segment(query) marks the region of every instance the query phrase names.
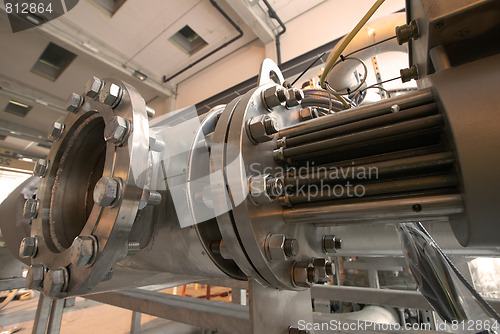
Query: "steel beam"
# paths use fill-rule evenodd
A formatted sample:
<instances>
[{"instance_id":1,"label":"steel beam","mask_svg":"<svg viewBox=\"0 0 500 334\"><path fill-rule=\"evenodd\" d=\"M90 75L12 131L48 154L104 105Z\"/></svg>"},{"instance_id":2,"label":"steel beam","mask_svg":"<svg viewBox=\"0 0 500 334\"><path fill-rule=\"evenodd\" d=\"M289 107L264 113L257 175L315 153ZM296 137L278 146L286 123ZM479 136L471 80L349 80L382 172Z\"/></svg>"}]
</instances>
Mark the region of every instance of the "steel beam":
<instances>
[{"instance_id":1,"label":"steel beam","mask_svg":"<svg viewBox=\"0 0 500 334\"><path fill-rule=\"evenodd\" d=\"M250 333L250 324L248 307L234 304L187 297L178 296L136 289L130 290L98 294L86 296L85 298L138 312L195 326L215 330L219 333Z\"/></svg>"},{"instance_id":2,"label":"steel beam","mask_svg":"<svg viewBox=\"0 0 500 334\"><path fill-rule=\"evenodd\" d=\"M342 286L314 285L311 290L311 297L316 298L336 300L366 304L370 304L394 307L416 308L418 309L431 310L433 309L421 293L412 291L396 290L378 289ZM500 312L500 300L486 298L486 301L498 312Z\"/></svg>"}]
</instances>

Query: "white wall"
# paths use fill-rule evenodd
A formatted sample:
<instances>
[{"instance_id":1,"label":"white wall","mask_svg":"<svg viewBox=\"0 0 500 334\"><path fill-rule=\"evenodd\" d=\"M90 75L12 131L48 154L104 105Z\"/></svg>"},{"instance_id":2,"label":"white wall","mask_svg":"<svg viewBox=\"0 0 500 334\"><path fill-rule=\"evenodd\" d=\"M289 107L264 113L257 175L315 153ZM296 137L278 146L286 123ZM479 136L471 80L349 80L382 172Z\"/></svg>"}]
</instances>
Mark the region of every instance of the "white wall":
<instances>
[{"instance_id":1,"label":"white wall","mask_svg":"<svg viewBox=\"0 0 500 334\"><path fill-rule=\"evenodd\" d=\"M367 11L373 4L375 0L328 0L286 23L287 32L281 36L282 61L285 62L338 38L351 31ZM258 74L261 61L267 57L276 59L274 52L274 41L264 46L260 41L255 40L182 82L178 85L175 108L179 109L197 103ZM380 17L404 8L404 0L386 0L384 4L379 8L373 17Z\"/></svg>"},{"instance_id":2,"label":"white wall","mask_svg":"<svg viewBox=\"0 0 500 334\"><path fill-rule=\"evenodd\" d=\"M258 74L262 60L265 59L265 52L264 47L258 39L239 49L182 82L177 86L176 109L183 108L197 103L247 79Z\"/></svg>"}]
</instances>

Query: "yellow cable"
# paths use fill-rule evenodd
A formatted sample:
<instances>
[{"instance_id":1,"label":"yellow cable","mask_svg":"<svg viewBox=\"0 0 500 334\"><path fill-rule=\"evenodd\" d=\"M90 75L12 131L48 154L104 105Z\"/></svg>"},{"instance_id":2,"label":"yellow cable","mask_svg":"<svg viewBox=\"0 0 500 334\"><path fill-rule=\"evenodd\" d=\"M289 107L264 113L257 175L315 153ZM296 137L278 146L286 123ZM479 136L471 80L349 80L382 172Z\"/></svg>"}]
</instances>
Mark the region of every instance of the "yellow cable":
<instances>
[{"instance_id":1,"label":"yellow cable","mask_svg":"<svg viewBox=\"0 0 500 334\"><path fill-rule=\"evenodd\" d=\"M350 106L347 102L343 97L343 96L339 94L335 94L335 93L331 87L329 86L327 82L325 82L327 87L327 91L331 94L339 101L342 103L345 109L349 109L350 107Z\"/></svg>"},{"instance_id":2,"label":"yellow cable","mask_svg":"<svg viewBox=\"0 0 500 334\"><path fill-rule=\"evenodd\" d=\"M341 44L325 67L320 80L320 84L322 88L326 89L325 81L328 74L331 70L337 60L348 45L356 35L371 17L384 1L385 0L377 0L376 2L344 40Z\"/></svg>"}]
</instances>

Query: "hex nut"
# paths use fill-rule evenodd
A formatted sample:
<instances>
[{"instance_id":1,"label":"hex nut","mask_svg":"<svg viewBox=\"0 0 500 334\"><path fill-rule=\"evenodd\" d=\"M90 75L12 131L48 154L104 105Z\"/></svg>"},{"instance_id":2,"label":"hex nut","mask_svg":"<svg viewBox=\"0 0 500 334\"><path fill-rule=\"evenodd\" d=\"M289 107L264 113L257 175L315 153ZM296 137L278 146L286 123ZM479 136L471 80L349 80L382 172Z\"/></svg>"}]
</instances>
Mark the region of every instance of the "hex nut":
<instances>
[{"instance_id":1,"label":"hex nut","mask_svg":"<svg viewBox=\"0 0 500 334\"><path fill-rule=\"evenodd\" d=\"M232 257L227 246L224 241L225 240L221 240L219 241L214 241L210 243L210 250L214 253L221 255L222 258L227 259L232 259Z\"/></svg>"},{"instance_id":2,"label":"hex nut","mask_svg":"<svg viewBox=\"0 0 500 334\"><path fill-rule=\"evenodd\" d=\"M94 263L97 253L97 241L96 236L90 235L88 236L77 236L74 240L71 246L70 253L71 262L79 267L88 266L92 265Z\"/></svg>"},{"instance_id":3,"label":"hex nut","mask_svg":"<svg viewBox=\"0 0 500 334\"><path fill-rule=\"evenodd\" d=\"M155 206L160 204L161 202L162 196L159 192L150 190L148 186L144 186L143 190L139 204L139 210L145 209L144 208L148 205L150 205Z\"/></svg>"},{"instance_id":4,"label":"hex nut","mask_svg":"<svg viewBox=\"0 0 500 334\"><path fill-rule=\"evenodd\" d=\"M298 241L292 238L288 238L283 234L269 234L266 239L265 244L265 250L267 256L270 261L282 261L286 260L290 257L297 255L298 251Z\"/></svg>"},{"instance_id":5,"label":"hex nut","mask_svg":"<svg viewBox=\"0 0 500 334\"><path fill-rule=\"evenodd\" d=\"M38 213L39 207L39 199L30 198L25 201L25 203L23 209L23 217L27 219L36 218Z\"/></svg>"},{"instance_id":6,"label":"hex nut","mask_svg":"<svg viewBox=\"0 0 500 334\"><path fill-rule=\"evenodd\" d=\"M301 121L306 121L318 117L318 113L317 110L311 107L307 107L307 108L302 109L299 114L299 117Z\"/></svg>"},{"instance_id":7,"label":"hex nut","mask_svg":"<svg viewBox=\"0 0 500 334\"><path fill-rule=\"evenodd\" d=\"M412 39L414 40L418 39L419 35L419 31L417 22L415 20L411 20L409 24L405 24L401 26L397 26L395 30L396 35L398 44L401 45L408 42Z\"/></svg>"},{"instance_id":8,"label":"hex nut","mask_svg":"<svg viewBox=\"0 0 500 334\"><path fill-rule=\"evenodd\" d=\"M262 204L272 202L276 198L282 195L284 189L283 180L280 178L275 178L267 174L262 174L260 175L252 176L249 180L249 194L253 201L257 204Z\"/></svg>"},{"instance_id":9,"label":"hex nut","mask_svg":"<svg viewBox=\"0 0 500 334\"><path fill-rule=\"evenodd\" d=\"M413 79L417 80L419 77L419 73L417 65L413 64L410 68L400 69L401 81L404 83L412 80Z\"/></svg>"},{"instance_id":10,"label":"hex nut","mask_svg":"<svg viewBox=\"0 0 500 334\"><path fill-rule=\"evenodd\" d=\"M85 88L85 95L91 98L96 98L99 94L103 85L103 81L95 76L91 78L91 79L87 81Z\"/></svg>"},{"instance_id":11,"label":"hex nut","mask_svg":"<svg viewBox=\"0 0 500 334\"><path fill-rule=\"evenodd\" d=\"M121 188L121 180L117 178L107 177L103 177L96 183L93 194L94 203L102 207L106 207L111 206L119 200Z\"/></svg>"},{"instance_id":12,"label":"hex nut","mask_svg":"<svg viewBox=\"0 0 500 334\"><path fill-rule=\"evenodd\" d=\"M38 239L36 236L34 237L29 236L31 237L24 237L21 242L20 244L19 251L19 256L22 258L32 258L36 256L38 248Z\"/></svg>"},{"instance_id":13,"label":"hex nut","mask_svg":"<svg viewBox=\"0 0 500 334\"><path fill-rule=\"evenodd\" d=\"M294 88L294 92L296 100L300 102L301 101L303 100L305 96L304 93L301 89Z\"/></svg>"},{"instance_id":14,"label":"hex nut","mask_svg":"<svg viewBox=\"0 0 500 334\"><path fill-rule=\"evenodd\" d=\"M299 330L298 328L290 326L288 329L288 334L310 334L310 331L306 330Z\"/></svg>"},{"instance_id":15,"label":"hex nut","mask_svg":"<svg viewBox=\"0 0 500 334\"><path fill-rule=\"evenodd\" d=\"M300 287L306 287L306 288L310 287L319 280L319 274L317 268L314 267L310 261L301 261L299 262L295 261L292 265L292 282L295 286Z\"/></svg>"},{"instance_id":16,"label":"hex nut","mask_svg":"<svg viewBox=\"0 0 500 334\"><path fill-rule=\"evenodd\" d=\"M122 88L114 83L106 82L103 87L99 94L99 101L111 107L111 108L115 108L119 103L121 99L122 93Z\"/></svg>"},{"instance_id":17,"label":"hex nut","mask_svg":"<svg viewBox=\"0 0 500 334\"><path fill-rule=\"evenodd\" d=\"M318 275L320 279L326 279L333 275L334 271L333 267L333 263L324 258L314 258L312 262L313 266L318 269Z\"/></svg>"},{"instance_id":18,"label":"hex nut","mask_svg":"<svg viewBox=\"0 0 500 334\"><path fill-rule=\"evenodd\" d=\"M48 167L48 161L45 159L39 159L35 164L33 171L33 175L35 176L44 177L47 171Z\"/></svg>"},{"instance_id":19,"label":"hex nut","mask_svg":"<svg viewBox=\"0 0 500 334\"><path fill-rule=\"evenodd\" d=\"M329 262L329 261L325 264L326 272L327 276L334 276L335 274L335 264L333 262Z\"/></svg>"},{"instance_id":20,"label":"hex nut","mask_svg":"<svg viewBox=\"0 0 500 334\"><path fill-rule=\"evenodd\" d=\"M270 110L279 105L281 105L281 103L286 101L287 97L286 90L284 87L280 86L274 86L264 90L262 94L262 98L264 103L267 107Z\"/></svg>"},{"instance_id":21,"label":"hex nut","mask_svg":"<svg viewBox=\"0 0 500 334\"><path fill-rule=\"evenodd\" d=\"M148 118L150 118L150 119L154 117L156 112L154 109L148 106L146 106L146 110Z\"/></svg>"},{"instance_id":22,"label":"hex nut","mask_svg":"<svg viewBox=\"0 0 500 334\"><path fill-rule=\"evenodd\" d=\"M75 93L72 93L67 100L66 105L66 110L73 113L77 113L79 109L82 105L84 101L84 98L79 95Z\"/></svg>"},{"instance_id":23,"label":"hex nut","mask_svg":"<svg viewBox=\"0 0 500 334\"><path fill-rule=\"evenodd\" d=\"M69 276L68 272L66 268L59 268L61 269L49 270L45 275L43 286L43 291L46 296L52 297L56 297L62 292L66 290L68 284Z\"/></svg>"},{"instance_id":24,"label":"hex nut","mask_svg":"<svg viewBox=\"0 0 500 334\"><path fill-rule=\"evenodd\" d=\"M115 116L109 120L106 124L104 131L104 138L105 140L114 144L118 146L122 145L128 138L131 131L131 125L129 120L119 116Z\"/></svg>"},{"instance_id":25,"label":"hex nut","mask_svg":"<svg viewBox=\"0 0 500 334\"><path fill-rule=\"evenodd\" d=\"M290 108L299 105L301 100L304 98L304 94L302 90L295 88L289 88L287 91L288 96L286 102L286 106Z\"/></svg>"},{"instance_id":26,"label":"hex nut","mask_svg":"<svg viewBox=\"0 0 500 334\"><path fill-rule=\"evenodd\" d=\"M113 272L113 268L110 268L110 269L102 280L102 281L106 281L110 280L113 276L114 270Z\"/></svg>"},{"instance_id":27,"label":"hex nut","mask_svg":"<svg viewBox=\"0 0 500 334\"><path fill-rule=\"evenodd\" d=\"M49 133L48 138L54 142L60 139L64 131L65 126L64 124L59 122L55 122L52 127L51 131Z\"/></svg>"},{"instance_id":28,"label":"hex nut","mask_svg":"<svg viewBox=\"0 0 500 334\"><path fill-rule=\"evenodd\" d=\"M279 131L278 125L275 119L270 117L267 115L261 115L252 118L248 121L246 126L247 134L252 143L256 144L266 142L271 140L274 138L274 134Z\"/></svg>"},{"instance_id":29,"label":"hex nut","mask_svg":"<svg viewBox=\"0 0 500 334\"><path fill-rule=\"evenodd\" d=\"M337 249L341 249L342 247L342 239L338 238L334 235L324 235L323 238L323 251L326 253L335 253Z\"/></svg>"},{"instance_id":30,"label":"hex nut","mask_svg":"<svg viewBox=\"0 0 500 334\"><path fill-rule=\"evenodd\" d=\"M26 279L26 288L29 289L39 289L42 287L42 283L44 278L45 271L45 267L43 265L37 264L33 264L35 265L30 265L27 272Z\"/></svg>"}]
</instances>

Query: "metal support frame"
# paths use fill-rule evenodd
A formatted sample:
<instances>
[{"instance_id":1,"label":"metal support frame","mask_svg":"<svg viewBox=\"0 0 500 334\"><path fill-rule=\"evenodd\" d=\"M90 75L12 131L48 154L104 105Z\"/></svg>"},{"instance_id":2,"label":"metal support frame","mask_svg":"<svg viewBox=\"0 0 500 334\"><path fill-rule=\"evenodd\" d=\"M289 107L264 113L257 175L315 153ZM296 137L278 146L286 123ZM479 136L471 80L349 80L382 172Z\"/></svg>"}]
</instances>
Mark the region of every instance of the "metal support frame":
<instances>
[{"instance_id":1,"label":"metal support frame","mask_svg":"<svg viewBox=\"0 0 500 334\"><path fill-rule=\"evenodd\" d=\"M365 288L356 287L340 286L315 285L311 290L311 294L312 298L318 298L334 300L341 300L347 302L352 302L364 304L370 304L394 307L416 308L426 310L432 310L432 307L421 293L412 291ZM500 300L496 299L485 299L498 313L500 310Z\"/></svg>"},{"instance_id":2,"label":"metal support frame","mask_svg":"<svg viewBox=\"0 0 500 334\"><path fill-rule=\"evenodd\" d=\"M22 277L18 277L14 278L0 279L0 291L4 291L9 290L23 288L26 286L26 279Z\"/></svg>"},{"instance_id":3,"label":"metal support frame","mask_svg":"<svg viewBox=\"0 0 500 334\"><path fill-rule=\"evenodd\" d=\"M140 327L140 313L143 313L215 331L219 333L284 333L289 326L296 326L299 319L313 323L309 290L299 291L287 291L264 287L252 280L249 285L250 297L249 306L172 295L139 289L98 294L86 296L86 298L96 301L131 310L133 311L131 329L131 333L139 333ZM269 314L275 314L272 325L267 321ZM275 310L281 310L277 315Z\"/></svg>"},{"instance_id":4,"label":"metal support frame","mask_svg":"<svg viewBox=\"0 0 500 334\"><path fill-rule=\"evenodd\" d=\"M39 300L35 317L32 334L37 334L56 334L60 332L61 322L64 308L65 300L63 299L52 299L41 294L40 295Z\"/></svg>"},{"instance_id":5,"label":"metal support frame","mask_svg":"<svg viewBox=\"0 0 500 334\"><path fill-rule=\"evenodd\" d=\"M138 334L140 333L141 325L141 313L139 312L134 311L132 312L131 321L131 325L130 334Z\"/></svg>"},{"instance_id":6,"label":"metal support frame","mask_svg":"<svg viewBox=\"0 0 500 334\"><path fill-rule=\"evenodd\" d=\"M432 307L419 292L396 290L390 290L341 286L315 285L309 290L299 292L285 291L264 287L254 282L250 282L249 286L250 298L249 306L173 295L140 289L136 289L90 295L84 298L127 309L132 310L131 333L140 333L140 318L142 313L202 328L219 333L285 333L288 326L295 326L299 319L309 323L316 322L327 322L332 316L325 313L312 313L310 298L379 305L383 306L413 308L430 311ZM41 295L38 306L33 330L33 334L52 333L59 333L62 315L64 300L52 300ZM500 300L486 299L495 310L500 311ZM273 323L261 321L273 313ZM422 331L426 333L439 333L434 331ZM341 318L340 322L349 321Z\"/></svg>"},{"instance_id":7,"label":"metal support frame","mask_svg":"<svg viewBox=\"0 0 500 334\"><path fill-rule=\"evenodd\" d=\"M248 307L231 303L227 303L172 295L137 289L130 290L98 294L86 296L85 298L142 313L183 323L204 328L215 330L219 333L249 333L250 321Z\"/></svg>"}]
</instances>

